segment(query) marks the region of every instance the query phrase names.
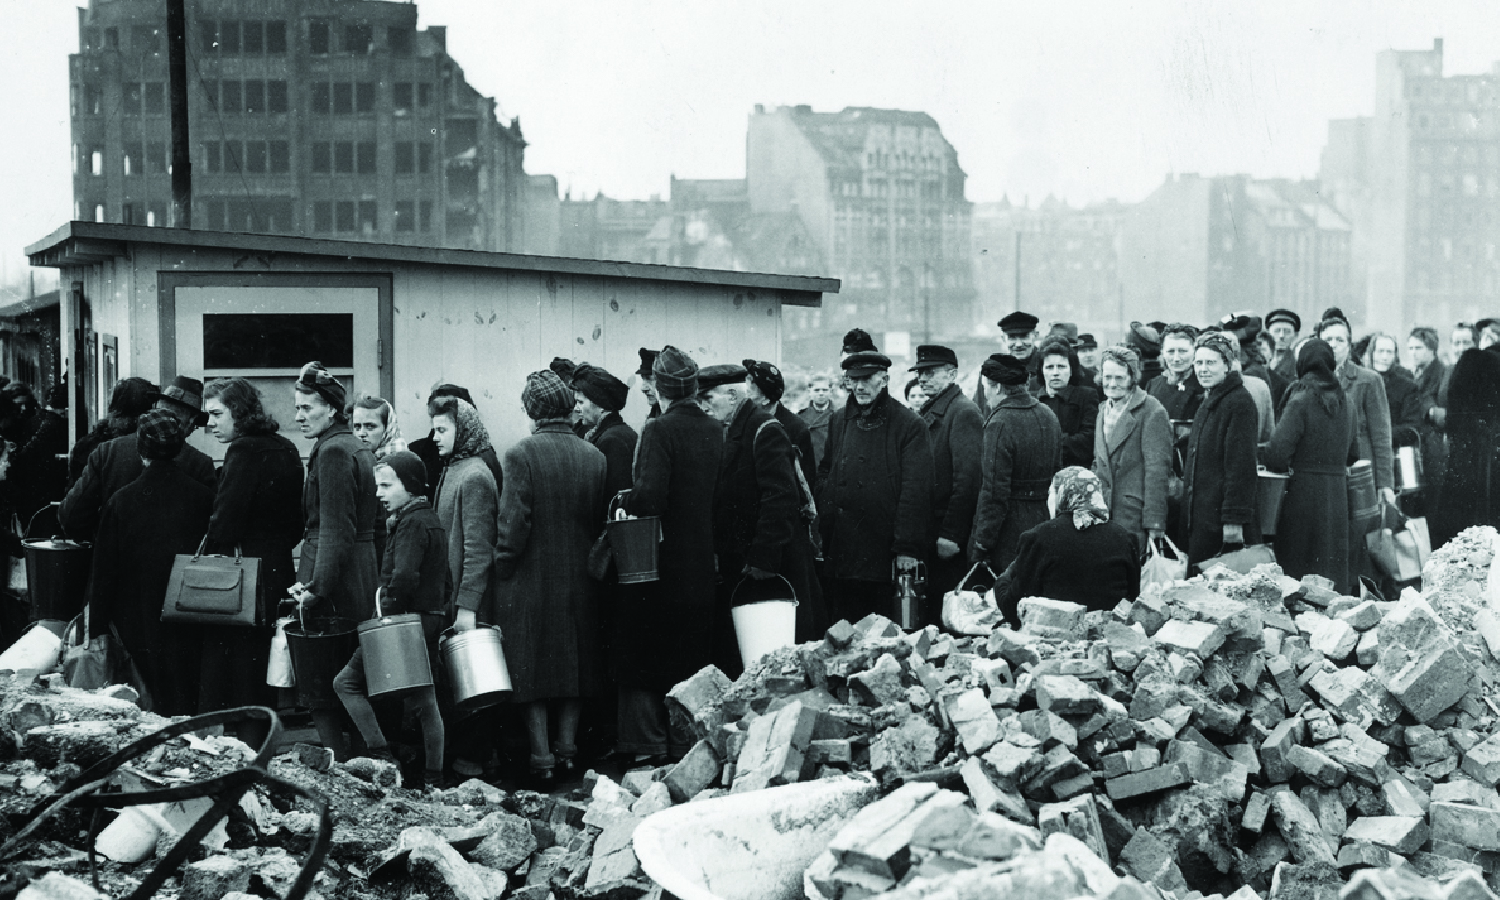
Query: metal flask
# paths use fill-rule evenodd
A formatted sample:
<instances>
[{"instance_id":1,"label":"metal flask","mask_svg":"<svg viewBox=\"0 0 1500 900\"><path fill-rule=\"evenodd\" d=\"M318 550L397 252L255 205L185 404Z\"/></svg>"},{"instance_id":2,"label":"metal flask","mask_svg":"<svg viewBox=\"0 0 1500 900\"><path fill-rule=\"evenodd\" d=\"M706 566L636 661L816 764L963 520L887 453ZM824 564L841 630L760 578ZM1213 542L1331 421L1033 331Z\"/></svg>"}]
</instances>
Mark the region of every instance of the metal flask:
<instances>
[{"instance_id":1,"label":"metal flask","mask_svg":"<svg viewBox=\"0 0 1500 900\"><path fill-rule=\"evenodd\" d=\"M899 624L903 630L911 631L920 627L921 610L927 579L926 565L919 561L912 570L898 570L893 562L893 577L895 584L895 603Z\"/></svg>"}]
</instances>

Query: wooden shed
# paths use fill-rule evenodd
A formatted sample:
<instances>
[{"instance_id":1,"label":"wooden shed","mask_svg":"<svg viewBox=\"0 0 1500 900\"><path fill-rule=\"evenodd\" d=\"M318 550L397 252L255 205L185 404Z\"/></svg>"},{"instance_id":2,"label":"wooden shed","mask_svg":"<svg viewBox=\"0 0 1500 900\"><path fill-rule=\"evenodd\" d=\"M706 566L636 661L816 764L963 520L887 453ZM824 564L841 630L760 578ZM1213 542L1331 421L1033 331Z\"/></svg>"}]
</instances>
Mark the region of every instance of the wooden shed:
<instances>
[{"instance_id":1,"label":"wooden shed","mask_svg":"<svg viewBox=\"0 0 1500 900\"><path fill-rule=\"evenodd\" d=\"M290 388L302 363L318 358L353 388L351 397L368 393L392 399L408 440L428 433L425 399L433 385L448 381L468 387L498 449L529 433L519 396L527 374L560 357L602 365L634 386L639 348L676 344L702 365L754 358L780 362L783 305L815 307L840 284L830 279L306 238L72 222L27 249L32 265L60 269L62 353L72 379L75 438L102 414L114 379L137 374L162 384L179 373L205 379L241 375L258 383L285 433L297 442ZM646 418L645 400L635 391L623 414L637 428ZM220 459L223 448L200 433L193 442Z\"/></svg>"}]
</instances>

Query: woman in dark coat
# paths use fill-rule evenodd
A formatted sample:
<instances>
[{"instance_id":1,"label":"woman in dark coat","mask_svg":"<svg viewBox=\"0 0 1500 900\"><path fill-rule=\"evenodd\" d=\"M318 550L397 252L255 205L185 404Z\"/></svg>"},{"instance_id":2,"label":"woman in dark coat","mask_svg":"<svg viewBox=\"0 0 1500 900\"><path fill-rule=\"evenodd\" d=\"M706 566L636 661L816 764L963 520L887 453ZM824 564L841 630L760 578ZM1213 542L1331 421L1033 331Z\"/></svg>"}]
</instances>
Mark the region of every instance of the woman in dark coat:
<instances>
[{"instance_id":1,"label":"woman in dark coat","mask_svg":"<svg viewBox=\"0 0 1500 900\"><path fill-rule=\"evenodd\" d=\"M1042 358L1042 390L1037 399L1055 414L1061 431L1060 465L1088 467L1092 464L1099 402L1098 390L1091 384L1077 384L1075 378L1083 373L1073 351L1064 340L1053 339L1044 342L1039 352Z\"/></svg>"},{"instance_id":2,"label":"woman in dark coat","mask_svg":"<svg viewBox=\"0 0 1500 900\"><path fill-rule=\"evenodd\" d=\"M993 572L1000 573L1013 561L1022 533L1050 518L1045 503L1052 476L1057 470L1062 435L1055 415L1026 390L1025 362L1007 354L994 354L982 365L982 375L986 382L986 395L999 400L991 407L984 427L980 492L968 554L971 563L985 561Z\"/></svg>"},{"instance_id":3,"label":"woman in dark coat","mask_svg":"<svg viewBox=\"0 0 1500 900\"><path fill-rule=\"evenodd\" d=\"M1421 412L1420 441L1423 470L1422 479L1424 510L1429 518L1437 516L1437 499L1441 489L1446 462L1447 450L1444 432L1446 394L1445 389L1449 369L1438 356L1439 340L1437 332L1432 327L1420 326L1412 330L1407 343L1408 352L1418 386Z\"/></svg>"},{"instance_id":4,"label":"woman in dark coat","mask_svg":"<svg viewBox=\"0 0 1500 900\"><path fill-rule=\"evenodd\" d=\"M1098 477L1082 467L1067 467L1056 474L1049 489L1048 508L1054 513L1051 519L1026 531L1021 538L1015 562L996 585L997 605L1010 622L1020 625L1017 609L1020 599L1034 596L1079 603L1091 610L1111 610L1122 600L1132 600L1140 594L1141 563L1135 535L1110 520Z\"/></svg>"},{"instance_id":5,"label":"woman in dark coat","mask_svg":"<svg viewBox=\"0 0 1500 900\"><path fill-rule=\"evenodd\" d=\"M260 392L245 378L219 379L205 387L204 402L208 434L227 445L205 547L206 552L259 559L259 625L255 627L203 626L203 649L198 711L203 713L245 705L273 706L274 696L264 679L247 676L266 669L275 610L295 580L292 552L303 533L302 507L303 469L296 446L278 433L278 423L266 412ZM240 725L239 737L253 747L259 747L269 723L252 720Z\"/></svg>"},{"instance_id":6,"label":"woman in dark coat","mask_svg":"<svg viewBox=\"0 0 1500 900\"><path fill-rule=\"evenodd\" d=\"M550 780L556 766L572 770L578 751L576 740L582 699L597 692L600 682L596 612L597 583L588 576L586 561L604 513L607 464L604 454L571 431L575 394L553 370L530 373L521 401L533 423L532 432L503 454L504 487L499 505L494 574L497 585L496 619L501 628L516 702L527 704L531 772L542 782ZM557 739L549 743L549 701L557 701Z\"/></svg>"},{"instance_id":7,"label":"woman in dark coat","mask_svg":"<svg viewBox=\"0 0 1500 900\"><path fill-rule=\"evenodd\" d=\"M664 698L667 691L712 661L715 580L713 494L723 455L723 427L696 404L698 366L685 353L670 345L657 354L653 367L655 389L667 408L642 429L634 485L624 507L630 516L660 516L659 580L643 585L640 593L623 599L618 610L620 621L615 649L615 674L620 685L618 749L641 756L677 755L687 750L675 734L669 737Z\"/></svg>"},{"instance_id":8,"label":"woman in dark coat","mask_svg":"<svg viewBox=\"0 0 1500 900\"><path fill-rule=\"evenodd\" d=\"M175 461L186 441L187 427L169 410L152 410L140 416L135 444L146 465L137 479L114 493L103 508L94 546L89 627L91 638L108 634L112 624L150 692L152 710L164 716L193 715L198 711L200 631L196 626L160 621L163 603L176 555L195 553L208 527L214 500L213 491L180 469ZM264 669L244 676L264 679Z\"/></svg>"},{"instance_id":9,"label":"woman in dark coat","mask_svg":"<svg viewBox=\"0 0 1500 900\"><path fill-rule=\"evenodd\" d=\"M1464 351L1452 368L1446 419L1449 451L1438 516L1430 522L1432 547L1438 548L1472 525L1500 525L1500 456L1496 452L1500 442L1500 343L1483 350L1472 348Z\"/></svg>"},{"instance_id":10,"label":"woman in dark coat","mask_svg":"<svg viewBox=\"0 0 1500 900\"><path fill-rule=\"evenodd\" d=\"M1195 417L1186 453L1183 510L1185 542L1180 542L1194 566L1220 553L1226 544L1248 544L1260 541L1256 518L1257 498L1256 442L1260 413L1233 366L1238 356L1238 344L1221 332L1207 332L1198 338L1194 359L1195 373L1208 392Z\"/></svg>"},{"instance_id":11,"label":"woman in dark coat","mask_svg":"<svg viewBox=\"0 0 1500 900\"><path fill-rule=\"evenodd\" d=\"M346 390L319 362L304 366L294 387L295 418L303 435L314 440L302 493L302 508L305 527L294 596L308 616L338 616L358 623L372 617L377 579L374 533L378 505L373 475L374 453L353 434L346 415ZM349 754L343 733L347 715L332 689L334 670L326 683L310 686L299 676L298 697L310 707L321 741L342 760Z\"/></svg>"},{"instance_id":12,"label":"woman in dark coat","mask_svg":"<svg viewBox=\"0 0 1500 900\"><path fill-rule=\"evenodd\" d=\"M586 426L583 438L602 452L608 462L605 489L610 498L631 487L634 479L632 470L638 434L623 419L620 413L629 400L629 387L602 367L582 363L575 369L572 385L576 400L575 414L580 424Z\"/></svg>"},{"instance_id":13,"label":"woman in dark coat","mask_svg":"<svg viewBox=\"0 0 1500 900\"><path fill-rule=\"evenodd\" d=\"M1308 574L1319 574L1331 580L1338 593L1348 593L1351 585L1348 555L1348 532L1347 467L1355 460L1357 449L1353 436L1353 413L1334 372L1335 356L1326 342L1312 339L1302 346L1296 360L1298 379L1289 389L1275 433L1264 454L1267 468L1277 472L1292 471L1282 502L1274 542L1276 560L1287 575L1299 579Z\"/></svg>"},{"instance_id":14,"label":"woman in dark coat","mask_svg":"<svg viewBox=\"0 0 1500 900\"><path fill-rule=\"evenodd\" d=\"M1383 333L1371 335L1369 351L1370 367L1381 376L1384 382L1391 427L1391 441L1394 448L1417 445L1423 412L1421 389L1410 372L1399 364L1398 346L1394 337Z\"/></svg>"}]
</instances>

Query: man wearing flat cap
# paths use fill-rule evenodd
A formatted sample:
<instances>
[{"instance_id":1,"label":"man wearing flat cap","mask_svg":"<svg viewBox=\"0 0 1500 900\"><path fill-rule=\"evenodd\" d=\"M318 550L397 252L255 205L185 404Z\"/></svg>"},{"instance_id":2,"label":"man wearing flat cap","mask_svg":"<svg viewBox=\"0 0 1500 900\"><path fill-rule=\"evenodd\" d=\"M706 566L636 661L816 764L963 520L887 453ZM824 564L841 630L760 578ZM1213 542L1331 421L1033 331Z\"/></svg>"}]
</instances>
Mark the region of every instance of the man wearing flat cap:
<instances>
[{"instance_id":1,"label":"man wearing flat cap","mask_svg":"<svg viewBox=\"0 0 1500 900\"><path fill-rule=\"evenodd\" d=\"M604 453L608 464L606 490L609 497L629 488L633 481L632 469L638 434L622 419L621 412L628 402L629 387L602 367L585 362L578 365L573 374L572 385L576 400L575 417L584 439Z\"/></svg>"},{"instance_id":2,"label":"man wearing flat cap","mask_svg":"<svg viewBox=\"0 0 1500 900\"><path fill-rule=\"evenodd\" d=\"M91 452L83 473L67 493L59 509L59 519L66 533L75 540L91 541L103 507L116 492L137 479L143 470L136 434L129 434L104 443ZM203 385L199 379L178 375L162 390L153 408L170 412L181 422L187 435L198 426L202 410ZM212 489L217 488L217 476L211 458L198 449L184 443L174 462L180 472Z\"/></svg>"},{"instance_id":3,"label":"man wearing flat cap","mask_svg":"<svg viewBox=\"0 0 1500 900\"><path fill-rule=\"evenodd\" d=\"M714 494L714 540L719 574L714 662L733 680L743 670L730 610L735 606L792 593L797 601L795 637L798 642L815 639L828 627L816 575L812 517L804 514L811 501L798 475L796 450L781 424L748 396L747 367L735 365L713 365L700 370L698 400L708 414L725 426L724 454Z\"/></svg>"},{"instance_id":4,"label":"man wearing flat cap","mask_svg":"<svg viewBox=\"0 0 1500 900\"><path fill-rule=\"evenodd\" d=\"M917 415L888 394L890 359L876 352L864 351L846 356L841 365L850 386L849 400L830 420L828 443L818 471L818 508L824 537L825 591L830 619L856 622L873 611L897 619L892 568L913 571L928 552L931 521L932 457L925 425Z\"/></svg>"},{"instance_id":5,"label":"man wearing flat cap","mask_svg":"<svg viewBox=\"0 0 1500 900\"><path fill-rule=\"evenodd\" d=\"M983 421L977 405L965 396L956 382L958 359L953 349L935 345L918 346L917 359L912 368L928 397L920 414L926 426L933 457L932 523L929 552L929 601L926 616L928 623L937 622L941 597L956 586L967 569L964 554L972 526L979 488Z\"/></svg>"},{"instance_id":6,"label":"man wearing flat cap","mask_svg":"<svg viewBox=\"0 0 1500 900\"><path fill-rule=\"evenodd\" d=\"M799 415L786 408L781 401L785 393L785 379L779 368L770 362L746 359L741 362L746 372L745 383L748 400L765 411L778 421L786 431L796 451L799 471L810 491L815 484L817 464L810 428Z\"/></svg>"},{"instance_id":7,"label":"man wearing flat cap","mask_svg":"<svg viewBox=\"0 0 1500 900\"><path fill-rule=\"evenodd\" d=\"M1265 319L1266 329L1274 341L1275 346L1272 356L1267 362L1268 366L1288 385L1296 381L1296 362L1293 350L1301 330L1301 320L1299 314L1287 309L1277 309L1270 312Z\"/></svg>"},{"instance_id":8,"label":"man wearing flat cap","mask_svg":"<svg viewBox=\"0 0 1500 900\"><path fill-rule=\"evenodd\" d=\"M1273 412L1272 422L1274 426L1274 408L1280 405L1281 396L1289 384L1271 370L1259 341L1262 329L1262 319L1249 313L1231 313L1223 318L1220 323L1223 331L1236 339L1240 348L1240 359L1243 375L1258 379L1266 385ZM1264 439L1269 440L1268 434Z\"/></svg>"}]
</instances>

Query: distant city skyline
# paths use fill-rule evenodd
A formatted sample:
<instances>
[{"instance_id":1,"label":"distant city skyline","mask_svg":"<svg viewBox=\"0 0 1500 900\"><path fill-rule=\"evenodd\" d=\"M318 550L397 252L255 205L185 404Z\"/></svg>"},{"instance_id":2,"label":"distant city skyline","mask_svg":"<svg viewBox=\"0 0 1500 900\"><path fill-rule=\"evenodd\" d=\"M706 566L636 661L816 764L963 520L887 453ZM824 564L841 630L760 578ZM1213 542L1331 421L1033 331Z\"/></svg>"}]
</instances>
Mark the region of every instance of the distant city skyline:
<instances>
[{"instance_id":1,"label":"distant city skyline","mask_svg":"<svg viewBox=\"0 0 1500 900\"><path fill-rule=\"evenodd\" d=\"M1049 194L1077 205L1107 199L1140 201L1173 172L1315 178L1329 119L1370 114L1374 96L1375 54L1383 49L1422 49L1445 37L1446 74L1489 72L1496 46L1484 36L1500 33L1500 6L1482 2L1320 2L1305 4L1213 4L1168 0L1128 6L1111 2L1020 4L846 2L810 4L778 0L705 14L703 5L688 2L520 4L506 0L421 0L420 24L448 26L448 49L477 89L497 98L502 116L518 116L527 141L526 171L553 175L575 197L643 198L667 193L670 178L743 178L746 123L755 105L806 104L826 113L854 105L927 112L938 122L968 175L968 200L1038 203ZM13 89L2 104L13 135L0 150L0 192L8 212L0 224L0 275L15 281L24 268L22 250L71 216L67 55L77 50L75 3L9 1L0 70Z\"/></svg>"}]
</instances>

